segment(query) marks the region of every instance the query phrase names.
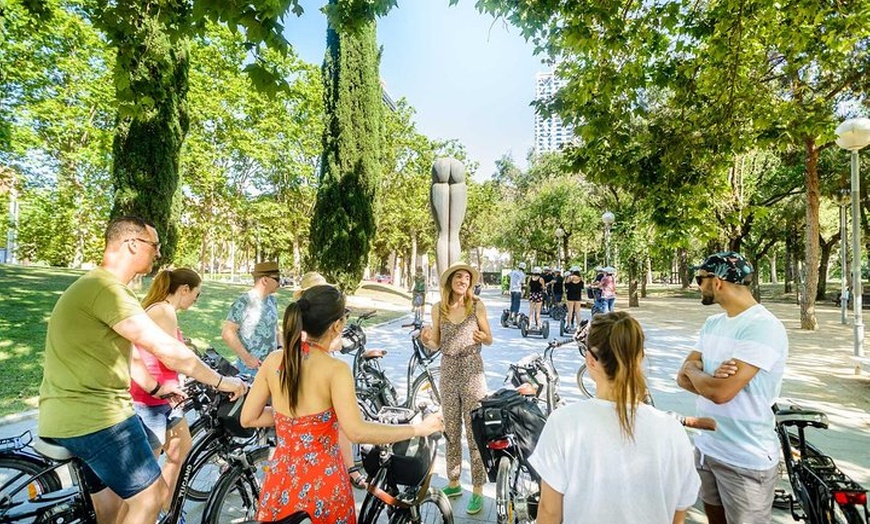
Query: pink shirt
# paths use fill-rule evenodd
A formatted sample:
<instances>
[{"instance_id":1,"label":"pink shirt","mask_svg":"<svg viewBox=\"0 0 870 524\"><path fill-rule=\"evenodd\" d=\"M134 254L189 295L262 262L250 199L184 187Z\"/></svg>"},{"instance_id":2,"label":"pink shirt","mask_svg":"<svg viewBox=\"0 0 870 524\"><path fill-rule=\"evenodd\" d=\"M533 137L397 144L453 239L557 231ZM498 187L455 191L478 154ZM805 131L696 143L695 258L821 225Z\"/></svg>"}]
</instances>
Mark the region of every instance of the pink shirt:
<instances>
[{"instance_id":1,"label":"pink shirt","mask_svg":"<svg viewBox=\"0 0 870 524\"><path fill-rule=\"evenodd\" d=\"M613 275L605 275L601 282L602 299L603 298L607 299L615 297L615 281Z\"/></svg>"},{"instance_id":2,"label":"pink shirt","mask_svg":"<svg viewBox=\"0 0 870 524\"><path fill-rule=\"evenodd\" d=\"M167 384L178 385L179 381L177 372L166 367L158 358L148 351L137 346L136 348L139 352L140 357L145 364L150 374L161 384ZM168 400L152 397L137 384L131 380L130 392L134 402L142 403L148 406L156 406L168 404ZM177 328L176 335L177 339L183 342L183 336L181 331Z\"/></svg>"}]
</instances>

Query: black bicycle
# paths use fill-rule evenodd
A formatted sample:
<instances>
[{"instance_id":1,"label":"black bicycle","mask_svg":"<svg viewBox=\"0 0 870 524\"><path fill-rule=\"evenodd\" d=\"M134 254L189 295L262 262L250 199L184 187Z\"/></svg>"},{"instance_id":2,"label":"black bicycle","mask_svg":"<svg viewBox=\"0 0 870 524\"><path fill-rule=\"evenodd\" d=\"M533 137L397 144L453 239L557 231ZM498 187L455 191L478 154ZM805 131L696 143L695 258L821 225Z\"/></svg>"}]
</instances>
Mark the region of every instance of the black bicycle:
<instances>
[{"instance_id":1,"label":"black bicycle","mask_svg":"<svg viewBox=\"0 0 870 524\"><path fill-rule=\"evenodd\" d=\"M783 454L783 459L791 488L791 494L778 490L774 505L781 504L790 511L794 520L804 520L811 524L866 524L869 520L867 504L867 490L851 479L838 468L833 460L807 441L805 431L807 427L828 429L828 418L824 413L805 409L793 403L776 403L773 407L776 417L776 428Z\"/></svg>"},{"instance_id":2,"label":"black bicycle","mask_svg":"<svg viewBox=\"0 0 870 524\"><path fill-rule=\"evenodd\" d=\"M53 523L68 522L95 523L96 519L93 505L84 483L83 463L63 447L41 439L33 439L28 431L19 436L0 440L0 469L3 479L0 489L0 523L49 522ZM199 383L193 382L187 386L188 402L196 404L202 418L209 421L207 431L194 445L181 467L181 475L173 492L170 510L159 520L159 524L177 523L181 521L193 477L207 464L222 462L229 464L245 463L252 469L268 458L268 449L250 449L237 439L232 421L226 415L232 411L221 407L229 403L227 396ZM71 483L67 486L61 482L60 470L65 469L69 471Z\"/></svg>"},{"instance_id":3,"label":"black bicycle","mask_svg":"<svg viewBox=\"0 0 870 524\"><path fill-rule=\"evenodd\" d=\"M363 416L369 420L376 420L379 412L384 406L414 408L419 404L440 405L440 395L438 389L440 377L440 367L434 363L440 355L440 350L430 350L423 345L419 337L423 324L422 319L402 326L411 328L410 333L412 352L408 362L406 375L407 395L405 401L400 401L393 382L388 378L381 365L381 360L386 354L386 350L366 349L366 336L361 326L362 321L372 316L374 312L362 314L355 322L349 323L343 334L343 344L341 353L354 355L352 369L355 382L357 401Z\"/></svg>"},{"instance_id":4,"label":"black bicycle","mask_svg":"<svg viewBox=\"0 0 870 524\"><path fill-rule=\"evenodd\" d=\"M446 495L439 489L431 487L430 483L437 453L438 442L442 434L436 433L426 437L418 437L392 444L373 446L363 445L363 465L369 477L368 490L361 507L358 520L359 524L373 524L386 521L390 524L421 523L453 524L452 508ZM424 406L420 411L397 407L385 407L378 415L379 422L389 424L403 424L408 423L427 410Z\"/></svg>"}]
</instances>

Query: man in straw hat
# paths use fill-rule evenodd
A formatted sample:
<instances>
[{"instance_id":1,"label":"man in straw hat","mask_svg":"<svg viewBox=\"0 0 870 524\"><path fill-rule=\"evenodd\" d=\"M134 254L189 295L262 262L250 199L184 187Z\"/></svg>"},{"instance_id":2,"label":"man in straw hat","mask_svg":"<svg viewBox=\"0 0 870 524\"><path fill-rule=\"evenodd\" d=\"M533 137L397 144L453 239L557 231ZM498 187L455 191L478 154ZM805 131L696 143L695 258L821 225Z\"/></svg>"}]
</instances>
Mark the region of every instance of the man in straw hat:
<instances>
[{"instance_id":1,"label":"man in straw hat","mask_svg":"<svg viewBox=\"0 0 870 524\"><path fill-rule=\"evenodd\" d=\"M241 373L254 375L264 357L280 345L280 335L278 321L277 299L272 295L280 288L281 279L278 261L256 263L253 271L254 287L235 300L223 325L222 336L224 341L239 357L236 365Z\"/></svg>"}]
</instances>

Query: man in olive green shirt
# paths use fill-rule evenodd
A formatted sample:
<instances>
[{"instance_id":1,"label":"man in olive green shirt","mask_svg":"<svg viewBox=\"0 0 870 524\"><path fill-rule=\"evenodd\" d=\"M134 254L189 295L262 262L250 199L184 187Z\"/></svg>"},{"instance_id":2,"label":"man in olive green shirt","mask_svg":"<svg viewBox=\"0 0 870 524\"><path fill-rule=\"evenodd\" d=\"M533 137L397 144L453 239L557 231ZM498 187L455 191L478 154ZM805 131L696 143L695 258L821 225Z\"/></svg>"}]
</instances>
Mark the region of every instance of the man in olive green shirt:
<instances>
[{"instance_id":1,"label":"man in olive green shirt","mask_svg":"<svg viewBox=\"0 0 870 524\"><path fill-rule=\"evenodd\" d=\"M147 316L127 284L138 274L148 273L160 252L158 234L153 226L136 217L123 217L110 222L106 232L106 247L101 265L72 284L59 299L48 322L43 380L40 390L38 433L40 437L64 446L86 464L85 483L92 496L99 523L153 524L168 493L140 420L135 416L129 392L131 376L154 396L181 392L176 388L159 384L138 361L131 362L132 343L154 354L168 367L204 383L214 385L234 398L243 394L247 388L239 378L222 377L203 363L185 345L166 333Z\"/></svg>"}]
</instances>

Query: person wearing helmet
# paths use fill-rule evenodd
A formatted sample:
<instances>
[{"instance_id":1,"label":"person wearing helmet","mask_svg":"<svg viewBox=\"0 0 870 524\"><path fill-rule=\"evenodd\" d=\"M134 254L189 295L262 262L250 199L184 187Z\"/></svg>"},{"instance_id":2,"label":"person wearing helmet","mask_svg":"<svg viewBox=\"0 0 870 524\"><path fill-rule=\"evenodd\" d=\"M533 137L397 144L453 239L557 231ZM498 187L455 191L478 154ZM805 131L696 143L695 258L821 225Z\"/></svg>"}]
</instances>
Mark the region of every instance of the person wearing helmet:
<instances>
[{"instance_id":1,"label":"person wearing helmet","mask_svg":"<svg viewBox=\"0 0 870 524\"><path fill-rule=\"evenodd\" d=\"M529 287L529 316L530 328L534 330L541 330L541 311L546 285L542 275L542 269L537 266L533 267L531 276L528 283Z\"/></svg>"},{"instance_id":2,"label":"person wearing helmet","mask_svg":"<svg viewBox=\"0 0 870 524\"><path fill-rule=\"evenodd\" d=\"M517 314L519 313L523 288L522 290L523 284L526 278L525 272L526 264L523 262L519 262L514 270L509 273L510 281L509 290L511 295L510 318L510 322L515 322Z\"/></svg>"}]
</instances>

